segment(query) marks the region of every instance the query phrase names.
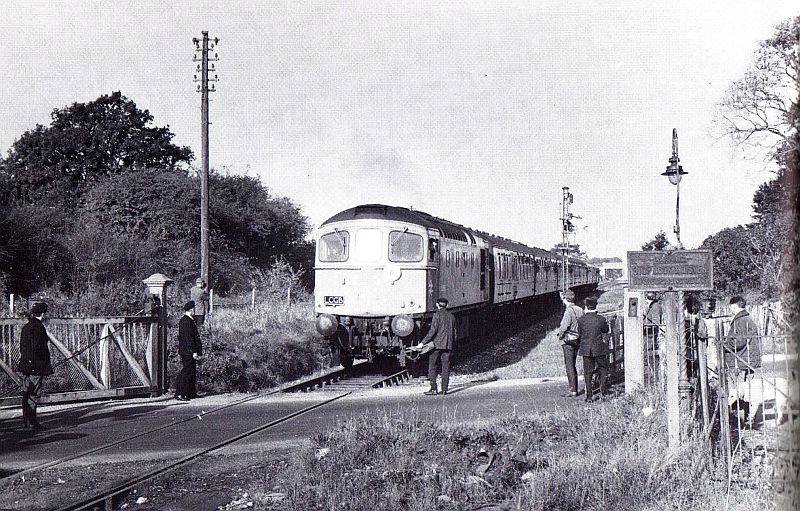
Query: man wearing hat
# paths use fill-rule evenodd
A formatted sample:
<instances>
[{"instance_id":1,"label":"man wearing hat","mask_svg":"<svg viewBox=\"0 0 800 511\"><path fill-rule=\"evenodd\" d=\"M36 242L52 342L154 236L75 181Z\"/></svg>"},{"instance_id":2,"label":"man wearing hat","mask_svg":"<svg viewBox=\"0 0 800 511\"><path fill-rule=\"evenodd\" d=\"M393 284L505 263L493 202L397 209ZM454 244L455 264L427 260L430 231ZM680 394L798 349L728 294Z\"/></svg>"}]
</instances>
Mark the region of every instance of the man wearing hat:
<instances>
[{"instance_id":1,"label":"man wearing hat","mask_svg":"<svg viewBox=\"0 0 800 511\"><path fill-rule=\"evenodd\" d=\"M444 298L438 298L436 302L437 311L434 313L429 331L420 343L422 345L432 340L434 348L429 354L429 366L428 375L430 382L431 389L423 394L428 395L435 395L439 393L437 387L437 363L441 361L442 394L448 393L450 359L456 334L455 329L455 316L447 310L448 300Z\"/></svg>"},{"instance_id":2,"label":"man wearing hat","mask_svg":"<svg viewBox=\"0 0 800 511\"><path fill-rule=\"evenodd\" d=\"M193 314L196 306L195 302L190 300L183 306L184 314L179 321L178 334L178 351L183 365L176 382L176 398L182 402L197 397L196 386L196 361L202 357L202 347L196 323Z\"/></svg>"},{"instance_id":3,"label":"man wearing hat","mask_svg":"<svg viewBox=\"0 0 800 511\"><path fill-rule=\"evenodd\" d=\"M205 317L208 307L208 293L205 288L205 283L202 278L197 278L195 286L190 289L190 299L195 303L193 314L197 327L203 327Z\"/></svg>"},{"instance_id":4,"label":"man wearing hat","mask_svg":"<svg viewBox=\"0 0 800 511\"><path fill-rule=\"evenodd\" d=\"M569 387L569 392L563 397L574 397L578 395L578 383L576 366L577 352L580 343L578 335L578 319L584 315L583 309L575 305L575 293L571 290L567 289L561 293L562 301L566 307L559 327L557 331L557 338L563 342L562 347Z\"/></svg>"},{"instance_id":5,"label":"man wearing hat","mask_svg":"<svg viewBox=\"0 0 800 511\"><path fill-rule=\"evenodd\" d=\"M18 365L18 369L24 376L22 384L22 399L23 421L25 427L31 426L34 432L43 429L36 416L37 399L42 387L44 377L53 373L48 345L49 339L47 332L42 322L44 315L47 311L47 304L39 302L34 304L30 311L28 323L23 326L20 335L20 359Z\"/></svg>"},{"instance_id":6,"label":"man wearing hat","mask_svg":"<svg viewBox=\"0 0 800 511\"><path fill-rule=\"evenodd\" d=\"M593 395L593 380L596 373L599 378L599 388L601 395L606 394L606 382L609 370L609 350L604 334L609 333L610 329L606 319L597 314L596 310L597 304L597 299L589 296L585 301L586 313L578 319L578 335L580 342L578 353L582 358L584 376L586 392L586 402L592 401Z\"/></svg>"}]
</instances>

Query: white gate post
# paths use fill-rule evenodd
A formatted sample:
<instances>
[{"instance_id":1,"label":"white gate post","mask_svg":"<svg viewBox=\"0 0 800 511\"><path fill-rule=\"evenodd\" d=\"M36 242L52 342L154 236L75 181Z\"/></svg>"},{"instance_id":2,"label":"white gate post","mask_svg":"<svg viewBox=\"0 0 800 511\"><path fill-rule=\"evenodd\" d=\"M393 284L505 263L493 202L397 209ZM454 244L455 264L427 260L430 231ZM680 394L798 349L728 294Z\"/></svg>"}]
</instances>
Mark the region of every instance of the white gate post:
<instances>
[{"instance_id":1,"label":"white gate post","mask_svg":"<svg viewBox=\"0 0 800 511\"><path fill-rule=\"evenodd\" d=\"M148 351L149 360L148 364L151 370L150 378L153 395L160 395L166 392L168 388L167 373L167 304L166 289L175 281L157 272L143 281L149 295L156 296L160 298L160 306L157 310L158 324L156 340L151 338L151 345Z\"/></svg>"},{"instance_id":2,"label":"white gate post","mask_svg":"<svg viewBox=\"0 0 800 511\"><path fill-rule=\"evenodd\" d=\"M631 291L626 287L624 291L624 353L625 391L627 395L643 388L645 384L643 321L645 303L644 292Z\"/></svg>"}]
</instances>

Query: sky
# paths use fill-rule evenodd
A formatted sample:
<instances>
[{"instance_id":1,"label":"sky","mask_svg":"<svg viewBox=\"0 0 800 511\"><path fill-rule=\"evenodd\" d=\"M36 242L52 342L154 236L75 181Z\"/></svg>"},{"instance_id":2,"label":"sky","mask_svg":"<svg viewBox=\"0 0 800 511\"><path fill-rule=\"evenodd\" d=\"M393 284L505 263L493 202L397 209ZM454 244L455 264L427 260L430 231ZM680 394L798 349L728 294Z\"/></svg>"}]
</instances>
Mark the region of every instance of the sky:
<instances>
[{"instance_id":1,"label":"sky","mask_svg":"<svg viewBox=\"0 0 800 511\"><path fill-rule=\"evenodd\" d=\"M544 249L561 241L561 187L569 186L574 196L573 212L580 217L575 241L591 256L623 256L663 230L672 236L676 190L662 175L670 157L672 128L678 129L681 162L688 173L681 183L681 231L683 244L692 249L718 230L750 221L752 192L771 175L769 160L736 147L713 128L714 112L727 87L747 69L759 41L771 36L775 24L800 12L797 1L567 1L405 2L186 1L160 2L3 0L0 96L0 150L4 154L25 130L50 122L50 111L118 90L152 113L156 125L170 125L177 144L190 146L200 158L200 95L195 92L192 38L207 30L220 39L216 67L220 79L210 107L210 161L218 171L257 176L274 194L291 198L315 227L335 213L358 204L379 203L409 207Z\"/></svg>"}]
</instances>

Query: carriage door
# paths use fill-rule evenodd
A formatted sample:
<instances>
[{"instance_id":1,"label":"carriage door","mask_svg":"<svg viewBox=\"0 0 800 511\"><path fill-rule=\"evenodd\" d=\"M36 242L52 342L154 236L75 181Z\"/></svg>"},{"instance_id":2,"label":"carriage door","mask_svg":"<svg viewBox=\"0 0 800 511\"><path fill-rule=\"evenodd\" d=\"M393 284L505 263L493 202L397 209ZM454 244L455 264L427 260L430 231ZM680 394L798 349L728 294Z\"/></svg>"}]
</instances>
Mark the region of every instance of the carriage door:
<instances>
[{"instance_id":1,"label":"carriage door","mask_svg":"<svg viewBox=\"0 0 800 511\"><path fill-rule=\"evenodd\" d=\"M426 310L435 310L435 301L438 297L440 293L440 274L443 266L440 255L440 239L430 237L428 243L427 285L427 290L426 295L427 301Z\"/></svg>"},{"instance_id":2,"label":"carriage door","mask_svg":"<svg viewBox=\"0 0 800 511\"><path fill-rule=\"evenodd\" d=\"M480 283L481 297L484 302L488 299L488 295L487 288L489 275L488 268L488 253L487 249L483 248L480 251Z\"/></svg>"}]
</instances>

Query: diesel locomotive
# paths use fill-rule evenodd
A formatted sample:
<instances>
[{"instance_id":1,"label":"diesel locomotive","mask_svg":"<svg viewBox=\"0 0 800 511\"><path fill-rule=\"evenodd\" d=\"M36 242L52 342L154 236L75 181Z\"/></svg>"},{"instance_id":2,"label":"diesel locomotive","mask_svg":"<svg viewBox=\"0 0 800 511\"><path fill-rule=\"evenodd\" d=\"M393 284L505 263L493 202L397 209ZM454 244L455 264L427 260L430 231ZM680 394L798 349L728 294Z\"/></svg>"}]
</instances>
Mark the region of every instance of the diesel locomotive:
<instances>
[{"instance_id":1,"label":"diesel locomotive","mask_svg":"<svg viewBox=\"0 0 800 511\"><path fill-rule=\"evenodd\" d=\"M563 258L550 252L479 231L412 209L384 205L370 204L347 209L331 217L319 227L316 238L315 283L314 295L317 331L331 341L332 346L339 350L341 363L346 367L352 364L354 357L372 359L377 356L395 356L403 367L412 353L407 349L418 342L426 332L433 314L437 297L445 297L458 320L458 331L461 337L469 330L469 323L482 313L505 305L530 301L535 297L558 292L564 285ZM574 257L567 261L567 287L597 286L600 270Z\"/></svg>"}]
</instances>

